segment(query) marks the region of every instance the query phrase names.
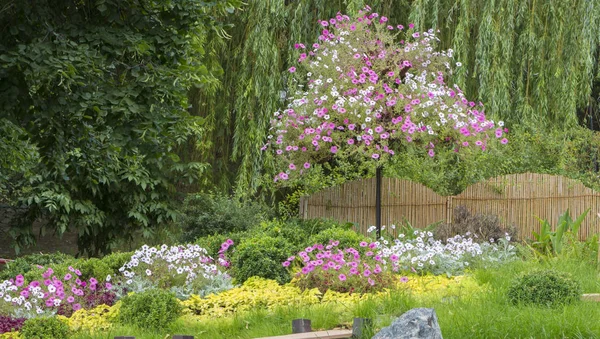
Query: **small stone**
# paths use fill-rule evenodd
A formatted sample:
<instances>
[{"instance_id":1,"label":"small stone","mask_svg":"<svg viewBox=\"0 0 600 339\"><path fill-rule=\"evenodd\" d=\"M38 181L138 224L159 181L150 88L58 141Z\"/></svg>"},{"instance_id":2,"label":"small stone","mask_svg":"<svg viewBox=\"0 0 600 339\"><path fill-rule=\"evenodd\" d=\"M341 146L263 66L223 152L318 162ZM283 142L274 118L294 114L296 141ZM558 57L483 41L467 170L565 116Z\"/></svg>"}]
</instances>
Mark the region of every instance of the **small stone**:
<instances>
[{"instance_id":1,"label":"small stone","mask_svg":"<svg viewBox=\"0 0 600 339\"><path fill-rule=\"evenodd\" d=\"M434 309L426 308L416 308L408 311L398 318L389 326L384 328L371 339L442 339L442 335L435 311Z\"/></svg>"}]
</instances>

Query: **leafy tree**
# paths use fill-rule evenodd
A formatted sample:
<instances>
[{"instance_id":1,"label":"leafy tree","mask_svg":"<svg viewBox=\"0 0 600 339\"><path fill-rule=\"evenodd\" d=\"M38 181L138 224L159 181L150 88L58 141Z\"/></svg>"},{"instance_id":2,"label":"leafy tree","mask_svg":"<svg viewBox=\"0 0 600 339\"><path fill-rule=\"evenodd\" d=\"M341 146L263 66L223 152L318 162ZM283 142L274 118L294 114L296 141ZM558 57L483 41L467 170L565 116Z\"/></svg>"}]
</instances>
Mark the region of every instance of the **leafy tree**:
<instances>
[{"instance_id":1,"label":"leafy tree","mask_svg":"<svg viewBox=\"0 0 600 339\"><path fill-rule=\"evenodd\" d=\"M11 230L19 248L34 242L30 224L39 217L47 218L49 228L60 234L74 227L79 233L79 248L93 254L107 251L118 238L131 238L139 229L147 236L155 225L177 218L173 203L176 185L195 180L207 169L207 163L181 161L174 148L202 132L203 120L188 113L187 92L193 87L208 90L218 85L217 75L222 71L206 47L208 41L223 39L225 25L220 19L241 5L240 0L30 0L24 1L10 0L0 7L0 130L3 143L0 147L0 193L13 203L27 206L27 211Z\"/></svg>"}]
</instances>

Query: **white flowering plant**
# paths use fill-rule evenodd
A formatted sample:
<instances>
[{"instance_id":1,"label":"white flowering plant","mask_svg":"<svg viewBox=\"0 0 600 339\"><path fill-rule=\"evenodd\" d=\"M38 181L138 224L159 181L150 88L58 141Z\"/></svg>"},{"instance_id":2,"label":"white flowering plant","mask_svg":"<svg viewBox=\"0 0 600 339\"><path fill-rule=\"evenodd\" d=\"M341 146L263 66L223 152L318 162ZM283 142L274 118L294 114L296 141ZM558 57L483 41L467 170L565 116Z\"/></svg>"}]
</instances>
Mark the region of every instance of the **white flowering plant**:
<instances>
[{"instance_id":1,"label":"white flowering plant","mask_svg":"<svg viewBox=\"0 0 600 339\"><path fill-rule=\"evenodd\" d=\"M402 233L391 242L383 238L375 242L378 249L377 254L390 262L394 271L401 272L427 273L453 275L461 274L475 263L484 267L500 264L517 259L516 248L510 242L509 234L495 242L493 240L476 243L471 234L457 235L443 242L435 239L432 232L415 230L410 237Z\"/></svg>"},{"instance_id":2,"label":"white flowering plant","mask_svg":"<svg viewBox=\"0 0 600 339\"><path fill-rule=\"evenodd\" d=\"M226 256L227 249L233 245L233 241L229 239L220 246L219 257L215 260L207 254L207 250L197 245L191 244L175 246L164 245L155 247L144 245L133 253L130 260L119 269L125 282L121 285L128 291L144 290L150 286L174 290L182 298L193 293L197 294L207 288L213 290L217 287L222 288L231 288L231 278L226 271L230 264Z\"/></svg>"}]
</instances>

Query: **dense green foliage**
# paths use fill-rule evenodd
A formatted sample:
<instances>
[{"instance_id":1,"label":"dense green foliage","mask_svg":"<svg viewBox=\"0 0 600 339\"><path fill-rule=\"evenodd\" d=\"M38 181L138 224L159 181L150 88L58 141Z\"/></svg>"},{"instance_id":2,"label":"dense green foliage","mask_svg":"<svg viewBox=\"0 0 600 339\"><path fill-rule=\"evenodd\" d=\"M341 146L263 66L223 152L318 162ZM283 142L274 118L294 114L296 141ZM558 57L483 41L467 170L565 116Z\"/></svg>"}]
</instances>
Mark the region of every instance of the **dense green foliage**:
<instances>
[{"instance_id":1,"label":"dense green foliage","mask_svg":"<svg viewBox=\"0 0 600 339\"><path fill-rule=\"evenodd\" d=\"M57 1L37 0L33 1L10 1L0 9L0 130L12 132L2 135L2 195L29 208L20 226L10 230L20 246L30 244L33 240L29 225L37 217L47 217L52 230L60 233L73 228L79 232L79 248L94 253L102 253L112 246L116 237L127 238L140 229L149 235L153 227L176 217L173 201L174 185L192 182L207 168L205 163L181 161L175 152L175 146L202 132L202 119L191 116L187 110L187 92L192 87L204 88L216 86L219 67L211 63L204 47L210 41L219 40L224 25L218 20L242 2L235 0L193 1L121 1L113 0Z\"/></svg>"},{"instance_id":2,"label":"dense green foliage","mask_svg":"<svg viewBox=\"0 0 600 339\"><path fill-rule=\"evenodd\" d=\"M11 262L7 263L5 267L0 272L0 281L13 278L17 275L27 273L38 266L56 266L65 263L69 263L73 262L75 258L69 255L58 252L50 254L33 254L19 257Z\"/></svg>"},{"instance_id":3,"label":"dense green foliage","mask_svg":"<svg viewBox=\"0 0 600 339\"><path fill-rule=\"evenodd\" d=\"M221 195L204 194L200 193L188 195L183 204L182 210L183 216L181 220L181 226L184 232L182 241L191 242L200 237L219 233L244 231L257 224L268 217L268 212L266 208L256 203L249 202L242 204L234 199Z\"/></svg>"},{"instance_id":4,"label":"dense green foliage","mask_svg":"<svg viewBox=\"0 0 600 339\"><path fill-rule=\"evenodd\" d=\"M579 300L581 296L581 285L567 274L552 270L537 270L539 271L528 272L517 278L513 282L507 292L508 299L515 304L531 304L551 307L571 303Z\"/></svg>"},{"instance_id":5,"label":"dense green foliage","mask_svg":"<svg viewBox=\"0 0 600 339\"><path fill-rule=\"evenodd\" d=\"M232 258L232 275L238 283L242 283L253 276L257 276L275 280L282 284L290 281L290 276L287 270L281 264L296 250L286 239L260 235L246 238L238 245Z\"/></svg>"},{"instance_id":6,"label":"dense green foliage","mask_svg":"<svg viewBox=\"0 0 600 339\"><path fill-rule=\"evenodd\" d=\"M319 233L312 236L308 242L310 245L317 244L322 244L326 245L330 243L330 241L339 241L339 248L343 249L352 248L358 249L361 242L367 240L367 238L351 229L346 229L338 227L334 227L323 231Z\"/></svg>"},{"instance_id":7,"label":"dense green foliage","mask_svg":"<svg viewBox=\"0 0 600 339\"><path fill-rule=\"evenodd\" d=\"M43 318L34 318L26 320L20 331L21 335L26 339L65 339L69 338L69 326L55 317Z\"/></svg>"},{"instance_id":8,"label":"dense green foliage","mask_svg":"<svg viewBox=\"0 0 600 339\"><path fill-rule=\"evenodd\" d=\"M131 294L122 299L122 303L118 321L123 324L127 324L155 330L162 329L166 327L178 318L181 312L181 307L176 297L170 292L160 289L151 289L143 292Z\"/></svg>"}]
</instances>

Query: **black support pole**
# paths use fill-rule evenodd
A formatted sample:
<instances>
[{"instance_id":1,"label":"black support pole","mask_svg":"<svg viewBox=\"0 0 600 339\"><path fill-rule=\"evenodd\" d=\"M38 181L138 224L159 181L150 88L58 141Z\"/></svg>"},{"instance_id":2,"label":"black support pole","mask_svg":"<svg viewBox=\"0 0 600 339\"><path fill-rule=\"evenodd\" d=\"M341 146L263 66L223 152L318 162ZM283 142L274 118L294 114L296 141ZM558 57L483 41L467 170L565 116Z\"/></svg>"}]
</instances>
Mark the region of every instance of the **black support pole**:
<instances>
[{"instance_id":1,"label":"black support pole","mask_svg":"<svg viewBox=\"0 0 600 339\"><path fill-rule=\"evenodd\" d=\"M382 172L382 168L383 167L379 166L376 169L376 219L377 235L377 239L380 239L381 235L381 226L382 228L381 221L381 188Z\"/></svg>"}]
</instances>

